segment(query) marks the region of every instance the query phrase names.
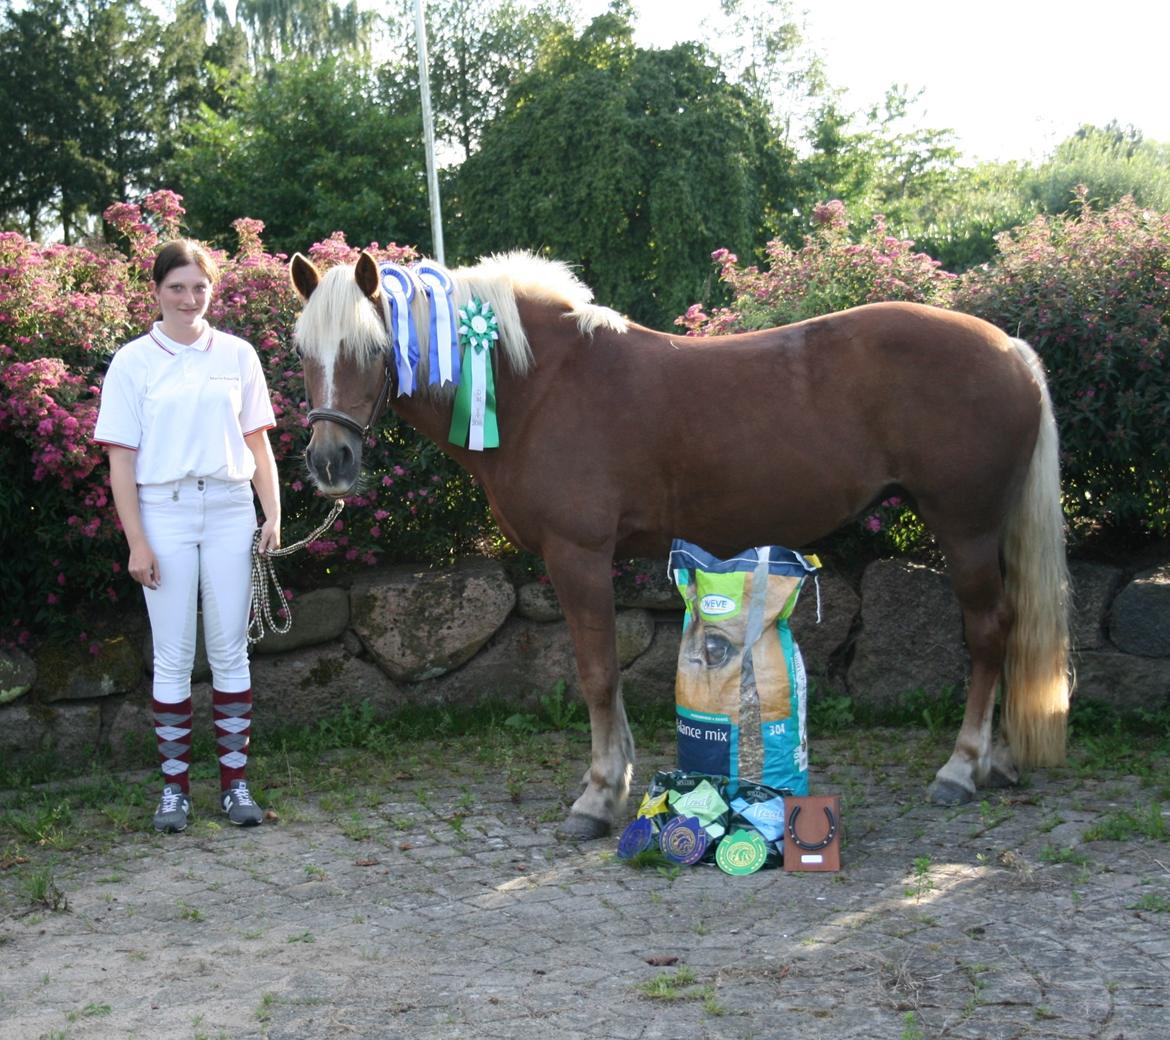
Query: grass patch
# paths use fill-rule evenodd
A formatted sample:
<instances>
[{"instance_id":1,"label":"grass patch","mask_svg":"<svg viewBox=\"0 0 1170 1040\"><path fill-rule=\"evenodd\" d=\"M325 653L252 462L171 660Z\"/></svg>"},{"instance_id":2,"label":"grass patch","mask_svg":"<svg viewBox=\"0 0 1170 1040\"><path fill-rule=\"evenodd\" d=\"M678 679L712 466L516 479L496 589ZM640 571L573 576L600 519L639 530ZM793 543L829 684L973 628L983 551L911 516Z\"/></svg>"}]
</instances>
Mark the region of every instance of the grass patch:
<instances>
[{"instance_id":1,"label":"grass patch","mask_svg":"<svg viewBox=\"0 0 1170 1040\"><path fill-rule=\"evenodd\" d=\"M640 984L635 988L643 999L666 1002L687 1000L700 1001L717 1007L714 1002L714 987L710 985L698 985L696 973L688 967L682 966L673 973L665 973Z\"/></svg>"},{"instance_id":2,"label":"grass patch","mask_svg":"<svg viewBox=\"0 0 1170 1040\"><path fill-rule=\"evenodd\" d=\"M1072 847L1061 847L1048 844L1040 851L1040 858L1043 862L1051 864L1071 864L1082 867L1088 865L1091 861L1090 857L1082 850Z\"/></svg>"},{"instance_id":3,"label":"grass patch","mask_svg":"<svg viewBox=\"0 0 1170 1040\"><path fill-rule=\"evenodd\" d=\"M1170 840L1165 817L1160 804L1155 803L1145 808L1133 811L1117 810L1109 813L1101 821L1087 829L1083 836L1083 841L1124 841L1140 837L1163 841Z\"/></svg>"},{"instance_id":4,"label":"grass patch","mask_svg":"<svg viewBox=\"0 0 1170 1040\"><path fill-rule=\"evenodd\" d=\"M52 912L65 912L69 910L69 901L57 884L51 868L47 867L42 869L32 869L22 877L22 887L29 902L33 907L46 909Z\"/></svg>"},{"instance_id":5,"label":"grass patch","mask_svg":"<svg viewBox=\"0 0 1170 1040\"><path fill-rule=\"evenodd\" d=\"M67 1020L72 1023L82 1019L104 1017L112 1013L112 1005L101 1003L92 1002L77 1011L69 1012L66 1016Z\"/></svg>"}]
</instances>

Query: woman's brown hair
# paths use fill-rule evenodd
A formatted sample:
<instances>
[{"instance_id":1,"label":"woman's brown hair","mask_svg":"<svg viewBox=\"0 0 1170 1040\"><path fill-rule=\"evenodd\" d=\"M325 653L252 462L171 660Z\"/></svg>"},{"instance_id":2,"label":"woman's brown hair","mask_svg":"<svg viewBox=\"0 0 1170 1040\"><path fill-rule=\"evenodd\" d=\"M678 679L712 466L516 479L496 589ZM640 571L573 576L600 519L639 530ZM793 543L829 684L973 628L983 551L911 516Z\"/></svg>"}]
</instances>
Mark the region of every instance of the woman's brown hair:
<instances>
[{"instance_id":1,"label":"woman's brown hair","mask_svg":"<svg viewBox=\"0 0 1170 1040\"><path fill-rule=\"evenodd\" d=\"M192 240L182 239L168 242L161 248L156 256L152 271L152 277L156 286L161 286L163 280L172 269L192 264L198 266L213 285L218 280L219 274L217 266L211 256L203 246Z\"/></svg>"}]
</instances>

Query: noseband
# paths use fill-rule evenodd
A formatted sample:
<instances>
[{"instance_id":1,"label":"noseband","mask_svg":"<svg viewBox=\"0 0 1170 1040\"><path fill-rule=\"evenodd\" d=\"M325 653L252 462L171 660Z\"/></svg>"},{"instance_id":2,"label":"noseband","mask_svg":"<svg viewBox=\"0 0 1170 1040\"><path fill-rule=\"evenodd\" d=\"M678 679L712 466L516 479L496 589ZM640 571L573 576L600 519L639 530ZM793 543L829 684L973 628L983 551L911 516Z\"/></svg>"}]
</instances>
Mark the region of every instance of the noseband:
<instances>
[{"instance_id":1,"label":"noseband","mask_svg":"<svg viewBox=\"0 0 1170 1040\"><path fill-rule=\"evenodd\" d=\"M315 423L322 420L333 422L355 432L364 440L369 434L371 429L385 408L389 398L393 376L392 354L388 348L382 351L384 365L385 377L368 419L364 426L344 412L330 408L311 408L307 415L307 420L310 427Z\"/></svg>"}]
</instances>

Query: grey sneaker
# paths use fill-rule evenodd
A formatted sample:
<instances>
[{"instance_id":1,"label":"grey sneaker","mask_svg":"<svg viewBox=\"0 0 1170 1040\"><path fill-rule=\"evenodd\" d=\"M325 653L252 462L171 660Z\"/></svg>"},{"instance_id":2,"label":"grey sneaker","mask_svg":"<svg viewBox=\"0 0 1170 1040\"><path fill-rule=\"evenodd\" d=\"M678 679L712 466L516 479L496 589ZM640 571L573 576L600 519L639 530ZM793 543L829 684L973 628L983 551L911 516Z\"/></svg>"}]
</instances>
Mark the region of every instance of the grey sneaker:
<instances>
[{"instance_id":1,"label":"grey sneaker","mask_svg":"<svg viewBox=\"0 0 1170 1040\"><path fill-rule=\"evenodd\" d=\"M221 794L221 802L230 822L235 825L246 826L259 825L263 820L263 811L252 799L245 780L230 781L229 788Z\"/></svg>"},{"instance_id":2,"label":"grey sneaker","mask_svg":"<svg viewBox=\"0 0 1170 1040\"><path fill-rule=\"evenodd\" d=\"M189 797L176 782L164 785L158 809L153 818L153 825L156 830L166 833L180 832L186 829L191 815L191 802Z\"/></svg>"}]
</instances>

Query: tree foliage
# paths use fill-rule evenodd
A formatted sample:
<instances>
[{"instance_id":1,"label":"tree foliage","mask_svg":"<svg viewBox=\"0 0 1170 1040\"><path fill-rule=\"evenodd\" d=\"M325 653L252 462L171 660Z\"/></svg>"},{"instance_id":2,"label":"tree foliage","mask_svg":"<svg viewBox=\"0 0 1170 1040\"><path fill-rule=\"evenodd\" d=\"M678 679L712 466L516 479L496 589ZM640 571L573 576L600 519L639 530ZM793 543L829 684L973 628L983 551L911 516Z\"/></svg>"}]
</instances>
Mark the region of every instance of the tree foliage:
<instances>
[{"instance_id":1,"label":"tree foliage","mask_svg":"<svg viewBox=\"0 0 1170 1040\"><path fill-rule=\"evenodd\" d=\"M513 82L537 61L539 54L557 39L571 33L571 23L565 0L531 3L518 0L451 0L426 6L429 80L437 140L459 149L463 160L477 147L484 125L498 113ZM414 21L403 18L399 32L411 71L417 64Z\"/></svg>"},{"instance_id":2,"label":"tree foliage","mask_svg":"<svg viewBox=\"0 0 1170 1040\"><path fill-rule=\"evenodd\" d=\"M695 299L706 299L710 289L709 255L714 248L729 244L747 254L761 244L767 202L785 198L790 154L773 138L765 111L743 90L728 83L701 48L684 44L665 51L634 47L630 22L616 12L596 18L581 35L544 54L536 68L513 88L501 113L485 127L480 148L460 168L456 176L455 237L463 255L519 247L542 249L575 263L600 300L648 324L663 325Z\"/></svg>"},{"instance_id":3,"label":"tree foliage","mask_svg":"<svg viewBox=\"0 0 1170 1040\"><path fill-rule=\"evenodd\" d=\"M58 223L66 242L74 238L85 223L131 185L139 183L152 158L160 107L148 70L158 62L161 41L158 20L139 0L33 0L25 6L8 5L0 32L0 209L9 225L21 227L34 237Z\"/></svg>"},{"instance_id":4,"label":"tree foliage","mask_svg":"<svg viewBox=\"0 0 1170 1040\"><path fill-rule=\"evenodd\" d=\"M776 230L792 244L798 238L814 207L829 198L844 201L856 227L863 227L879 214L900 234L914 233L928 221L931 208L954 193L954 172L959 155L950 130L922 127L912 115L921 95L909 95L903 87L892 86L881 103L860 116L842 108L837 97L829 98L817 113L806 134L812 150L797 172L801 203Z\"/></svg>"},{"instance_id":5,"label":"tree foliage","mask_svg":"<svg viewBox=\"0 0 1170 1040\"><path fill-rule=\"evenodd\" d=\"M1112 123L1103 128L1086 125L1058 145L1052 157L1023 180L1024 192L1041 212L1050 214L1075 213L1079 208L1079 186L1084 185L1095 205L1109 207L1129 195L1140 205L1170 212L1170 145L1146 141L1140 131Z\"/></svg>"},{"instance_id":6,"label":"tree foliage","mask_svg":"<svg viewBox=\"0 0 1170 1040\"><path fill-rule=\"evenodd\" d=\"M416 108L403 98L401 84L387 74L375 76L356 63L338 59L323 61L304 59L287 62L254 79L238 96L235 109L225 116L206 110L190 132L191 142L178 150L167 181L189 198L188 223L195 234L221 242L234 217L244 214L264 221L268 241L276 251L292 253L341 229L354 241L425 243L428 233L420 122Z\"/></svg>"},{"instance_id":7,"label":"tree foliage","mask_svg":"<svg viewBox=\"0 0 1170 1040\"><path fill-rule=\"evenodd\" d=\"M330 0L238 0L236 7L236 24L243 27L248 39L253 65L258 68L292 59L305 58L320 60L343 54L350 57L368 58L377 17L372 11L360 9L356 0L350 0L343 5Z\"/></svg>"}]
</instances>

